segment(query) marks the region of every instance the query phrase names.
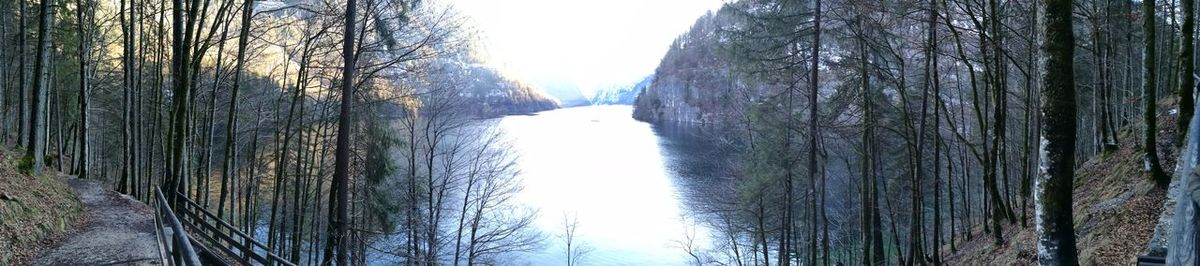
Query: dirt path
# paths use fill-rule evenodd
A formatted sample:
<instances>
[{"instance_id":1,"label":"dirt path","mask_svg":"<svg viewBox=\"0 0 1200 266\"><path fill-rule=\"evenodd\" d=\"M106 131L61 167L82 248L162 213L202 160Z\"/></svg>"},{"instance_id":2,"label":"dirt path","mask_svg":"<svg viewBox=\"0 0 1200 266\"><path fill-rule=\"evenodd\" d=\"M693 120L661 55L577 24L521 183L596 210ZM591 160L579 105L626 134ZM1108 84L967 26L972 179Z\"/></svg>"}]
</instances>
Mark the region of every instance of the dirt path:
<instances>
[{"instance_id":1,"label":"dirt path","mask_svg":"<svg viewBox=\"0 0 1200 266\"><path fill-rule=\"evenodd\" d=\"M32 265L158 265L159 263L152 208L129 197L104 189L95 181L68 178L67 183L78 192L86 210L87 223L71 231L57 246L46 251L33 261Z\"/></svg>"}]
</instances>

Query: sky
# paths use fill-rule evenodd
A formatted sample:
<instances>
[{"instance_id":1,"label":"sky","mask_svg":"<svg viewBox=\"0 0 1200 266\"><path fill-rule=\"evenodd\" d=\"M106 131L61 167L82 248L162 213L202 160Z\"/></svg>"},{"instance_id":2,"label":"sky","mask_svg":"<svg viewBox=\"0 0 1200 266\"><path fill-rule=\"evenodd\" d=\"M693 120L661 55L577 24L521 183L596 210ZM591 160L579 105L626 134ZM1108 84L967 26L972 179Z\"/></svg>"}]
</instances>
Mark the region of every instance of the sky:
<instances>
[{"instance_id":1,"label":"sky","mask_svg":"<svg viewBox=\"0 0 1200 266\"><path fill-rule=\"evenodd\" d=\"M673 40L688 29L705 12L718 9L724 0L448 0L449 4L468 18L479 34L489 64L518 79L543 87L577 86L584 95L589 96L597 89L632 84L651 74Z\"/></svg>"}]
</instances>

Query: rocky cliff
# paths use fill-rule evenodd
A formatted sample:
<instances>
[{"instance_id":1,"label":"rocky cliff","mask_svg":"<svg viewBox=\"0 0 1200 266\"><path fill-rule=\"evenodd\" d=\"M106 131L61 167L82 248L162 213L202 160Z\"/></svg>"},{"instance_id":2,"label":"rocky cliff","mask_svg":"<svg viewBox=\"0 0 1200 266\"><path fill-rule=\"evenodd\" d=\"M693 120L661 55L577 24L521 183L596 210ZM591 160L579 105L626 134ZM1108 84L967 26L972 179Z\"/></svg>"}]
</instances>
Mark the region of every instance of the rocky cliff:
<instances>
[{"instance_id":1,"label":"rocky cliff","mask_svg":"<svg viewBox=\"0 0 1200 266\"><path fill-rule=\"evenodd\" d=\"M656 69L653 80L646 89L639 94L634 102L634 119L655 123L664 122L714 123L739 105L734 88L736 84L731 64L720 56L720 47L717 22L723 15L709 13L700 18L690 30L675 40Z\"/></svg>"}]
</instances>

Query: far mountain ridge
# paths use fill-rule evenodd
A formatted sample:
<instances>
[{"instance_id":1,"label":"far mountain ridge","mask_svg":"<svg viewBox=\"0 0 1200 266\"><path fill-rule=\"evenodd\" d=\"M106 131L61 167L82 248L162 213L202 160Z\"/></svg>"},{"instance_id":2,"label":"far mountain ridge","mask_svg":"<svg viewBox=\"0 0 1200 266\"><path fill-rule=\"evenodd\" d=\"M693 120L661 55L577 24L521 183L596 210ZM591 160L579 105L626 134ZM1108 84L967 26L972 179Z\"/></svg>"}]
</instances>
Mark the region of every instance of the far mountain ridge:
<instances>
[{"instance_id":1,"label":"far mountain ridge","mask_svg":"<svg viewBox=\"0 0 1200 266\"><path fill-rule=\"evenodd\" d=\"M644 90L650 86L654 79L654 75L650 75L633 84L618 86L606 89L602 89L595 92L591 99L591 103L594 105L632 105L636 99Z\"/></svg>"}]
</instances>

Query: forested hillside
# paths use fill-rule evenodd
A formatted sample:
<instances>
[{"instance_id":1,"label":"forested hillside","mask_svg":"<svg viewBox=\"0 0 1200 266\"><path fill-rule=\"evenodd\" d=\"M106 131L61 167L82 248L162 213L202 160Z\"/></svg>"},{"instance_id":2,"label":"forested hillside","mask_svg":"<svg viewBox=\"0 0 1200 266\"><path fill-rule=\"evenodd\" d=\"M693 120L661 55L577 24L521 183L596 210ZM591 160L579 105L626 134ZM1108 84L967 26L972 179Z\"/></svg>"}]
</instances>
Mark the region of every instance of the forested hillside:
<instances>
[{"instance_id":1,"label":"forested hillside","mask_svg":"<svg viewBox=\"0 0 1200 266\"><path fill-rule=\"evenodd\" d=\"M477 60L463 59L443 62L438 68L444 72L436 76L440 81L450 84L456 84L463 93L463 104L473 106L474 115L485 117L492 117L517 114L526 114L559 108L557 101L540 89L530 84L518 81L504 76L497 70L481 64Z\"/></svg>"},{"instance_id":2,"label":"forested hillside","mask_svg":"<svg viewBox=\"0 0 1200 266\"><path fill-rule=\"evenodd\" d=\"M635 107L634 117L640 120L653 122L663 121L709 123L724 122L717 116L722 116L739 107L746 99L739 97L735 88L729 57L724 57L718 40L719 20L727 20L729 16L720 11L715 14L711 12L698 19L691 29L673 42L656 70L649 87L637 95L634 103Z\"/></svg>"},{"instance_id":3,"label":"forested hillside","mask_svg":"<svg viewBox=\"0 0 1200 266\"><path fill-rule=\"evenodd\" d=\"M1168 228L1159 228L1154 226L1169 205L1163 205L1169 196L1167 190L1157 187L1147 172L1142 170L1143 159L1134 142L1124 142L1111 152L1090 157L1079 166L1074 185L1074 222L1078 239L1079 257L1080 264L1105 265L1121 265L1132 264L1135 256L1152 255L1159 256L1166 255L1154 250L1156 245L1165 245L1166 239L1159 239L1159 244L1152 243L1156 237L1167 237L1170 224L1158 224ZM995 245L992 239L985 237L962 238L953 246L942 246L948 265L999 265L1037 263L1036 230L1032 225L1035 217L1022 217L1022 222L1003 226L1008 237L1002 245ZM1171 126L1160 131L1162 137L1158 141L1163 149L1163 166L1167 169L1176 169L1176 163L1181 151L1172 144L1178 132ZM1168 113L1177 109L1178 100L1171 97L1159 102L1159 111L1158 123L1163 125L1173 123L1176 117ZM1135 124L1118 130L1121 138L1136 138L1139 132ZM986 235L986 226L973 226L971 236Z\"/></svg>"},{"instance_id":4,"label":"forested hillside","mask_svg":"<svg viewBox=\"0 0 1200 266\"><path fill-rule=\"evenodd\" d=\"M267 246L266 251L298 264L363 264L367 261L457 261L481 263L515 251L528 250L540 238L527 227L532 213L515 209L510 198L519 189L512 179L515 172L498 133L479 117L533 112L557 107L539 89L505 77L468 59L474 49L468 23L442 1L353 0L328 3L289 1L0 0L0 102L0 136L4 144L21 150L23 156L4 157L35 175L55 171L101 182L107 187L151 204L155 190L160 188L174 205L187 198Z\"/></svg>"},{"instance_id":5,"label":"forested hillside","mask_svg":"<svg viewBox=\"0 0 1200 266\"><path fill-rule=\"evenodd\" d=\"M634 118L655 123L700 123L723 133L718 138L740 158L725 205L711 210L721 219L725 242L711 252L711 260L783 264L831 263L901 265L939 263L953 253L957 263L976 264L1016 262L1017 248L1048 248L1051 252L1022 252L1023 259L1041 259L1044 266L1076 263L1075 235L1079 229L1089 245L1126 240L1119 251L1082 247L1087 263L1127 261L1144 249L1153 220L1137 213L1138 235L1115 234L1127 240L1108 239L1089 230L1129 230L1130 221L1072 218L1105 201L1125 209L1123 191L1155 200L1138 203L1140 209L1159 204L1172 174L1161 162L1178 147L1182 134L1163 135L1164 127L1182 131L1193 114L1193 1L1032 1L1010 0L961 1L805 1L739 0L698 19L691 29L676 39L656 70L654 83L636 99ZM1115 164L1130 167L1155 188L1119 186L1128 176L1107 175ZM1168 110L1156 109L1156 100L1179 95L1184 101ZM984 243L959 254L964 242ZM1072 194L1085 200L1072 211ZM1047 229L1039 235L1031 230L1037 224ZM1121 127L1136 133L1117 134Z\"/></svg>"}]
</instances>

